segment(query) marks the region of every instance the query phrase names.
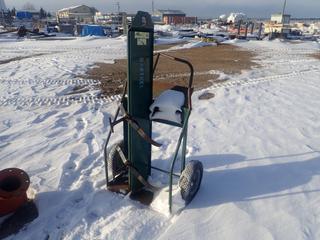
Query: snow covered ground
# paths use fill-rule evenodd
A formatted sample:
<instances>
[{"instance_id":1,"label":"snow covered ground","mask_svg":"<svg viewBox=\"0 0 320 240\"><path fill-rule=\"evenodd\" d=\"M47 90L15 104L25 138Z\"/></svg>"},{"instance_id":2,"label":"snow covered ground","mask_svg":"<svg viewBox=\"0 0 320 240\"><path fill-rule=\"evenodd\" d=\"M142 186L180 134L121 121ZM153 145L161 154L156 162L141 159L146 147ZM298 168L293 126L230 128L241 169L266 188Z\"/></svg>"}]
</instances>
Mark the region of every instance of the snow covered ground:
<instances>
[{"instance_id":1,"label":"snow covered ground","mask_svg":"<svg viewBox=\"0 0 320 240\"><path fill-rule=\"evenodd\" d=\"M94 97L98 91L95 86L100 83L78 78L96 61L111 62L126 55L126 42L122 39L81 38L68 41L44 41L0 42L0 60L12 60L8 63L0 64L0 168L19 167L30 173L32 188L37 192L36 201L41 216L22 231L9 239L244 239L320 239L320 83L320 61L309 57L309 53L320 52L319 44L314 42L295 44L277 41L254 41L233 43L257 53L256 61L262 66L235 76L228 76L228 82L215 83L212 87L193 93L193 112L191 116L189 129L188 158L201 160L204 165L204 175L201 188L193 201L179 214L170 217L105 190L103 146L109 126L108 118L116 110L115 98L102 99ZM178 130L156 124L155 139L164 145L159 149L153 149L153 164L167 168L175 146ZM92 91L82 94L75 100L66 95L76 86L88 86ZM209 100L198 100L198 96L205 92L213 92L217 96ZM152 181L163 184L167 178L152 173ZM120 137L120 131L111 142L116 142Z\"/></svg>"}]
</instances>

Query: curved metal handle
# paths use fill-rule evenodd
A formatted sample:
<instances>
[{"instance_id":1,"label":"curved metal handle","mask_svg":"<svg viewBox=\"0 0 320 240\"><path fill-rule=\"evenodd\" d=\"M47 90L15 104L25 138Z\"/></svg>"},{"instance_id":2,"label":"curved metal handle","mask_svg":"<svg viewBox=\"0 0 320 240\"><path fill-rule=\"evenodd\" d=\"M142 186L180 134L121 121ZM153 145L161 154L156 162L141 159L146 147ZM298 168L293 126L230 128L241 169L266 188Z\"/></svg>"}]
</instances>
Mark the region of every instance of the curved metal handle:
<instances>
[{"instance_id":1,"label":"curved metal handle","mask_svg":"<svg viewBox=\"0 0 320 240\"><path fill-rule=\"evenodd\" d=\"M188 107L191 111L192 107L191 97L192 93L192 89L194 74L194 69L192 64L188 61L184 59L176 57L163 53L158 53L153 55L156 56L156 60L153 69L153 76L154 74L159 61L160 56L161 56L165 57L174 61L177 61L185 64L189 67L190 71L190 75L188 85Z\"/></svg>"}]
</instances>

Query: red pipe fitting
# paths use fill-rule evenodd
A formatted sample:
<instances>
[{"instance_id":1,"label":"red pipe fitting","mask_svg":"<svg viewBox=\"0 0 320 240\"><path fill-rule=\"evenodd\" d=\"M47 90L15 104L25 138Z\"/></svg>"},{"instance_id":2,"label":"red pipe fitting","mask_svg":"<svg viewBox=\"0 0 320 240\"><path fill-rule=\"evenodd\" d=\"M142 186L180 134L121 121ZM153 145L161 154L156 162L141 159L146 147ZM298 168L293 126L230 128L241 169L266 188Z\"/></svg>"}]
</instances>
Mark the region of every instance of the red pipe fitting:
<instances>
[{"instance_id":1,"label":"red pipe fitting","mask_svg":"<svg viewBox=\"0 0 320 240\"><path fill-rule=\"evenodd\" d=\"M28 201L27 194L26 192L30 184L30 180L28 174L24 171L20 169L16 168L8 168L0 171L0 217L16 211L18 208Z\"/></svg>"}]
</instances>

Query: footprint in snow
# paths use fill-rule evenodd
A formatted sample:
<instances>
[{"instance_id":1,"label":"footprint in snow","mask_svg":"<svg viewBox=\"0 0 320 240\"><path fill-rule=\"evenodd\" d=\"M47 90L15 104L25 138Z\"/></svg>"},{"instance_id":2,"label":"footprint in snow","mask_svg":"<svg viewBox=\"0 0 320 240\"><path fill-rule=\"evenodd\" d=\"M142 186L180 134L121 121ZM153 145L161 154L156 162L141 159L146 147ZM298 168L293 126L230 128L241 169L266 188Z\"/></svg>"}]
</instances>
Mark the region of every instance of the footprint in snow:
<instances>
[{"instance_id":1,"label":"footprint in snow","mask_svg":"<svg viewBox=\"0 0 320 240\"><path fill-rule=\"evenodd\" d=\"M245 98L245 100L250 101L251 101L251 100L250 96L246 95Z\"/></svg>"},{"instance_id":2,"label":"footprint in snow","mask_svg":"<svg viewBox=\"0 0 320 240\"><path fill-rule=\"evenodd\" d=\"M82 137L82 133L84 129L85 130L86 129L88 124L85 118L78 118L77 120L76 118L76 122L75 126L76 132L74 136L74 138L78 138Z\"/></svg>"},{"instance_id":3,"label":"footprint in snow","mask_svg":"<svg viewBox=\"0 0 320 240\"><path fill-rule=\"evenodd\" d=\"M58 113L58 111L54 110L55 111L50 111L44 114L41 114L37 116L35 120L32 121L32 124L35 124L43 122L48 119L52 116Z\"/></svg>"},{"instance_id":4,"label":"footprint in snow","mask_svg":"<svg viewBox=\"0 0 320 240\"><path fill-rule=\"evenodd\" d=\"M78 131L79 132L80 132L86 128L87 126L87 122L85 118L79 118L75 121L77 121L76 124L76 128Z\"/></svg>"}]
</instances>

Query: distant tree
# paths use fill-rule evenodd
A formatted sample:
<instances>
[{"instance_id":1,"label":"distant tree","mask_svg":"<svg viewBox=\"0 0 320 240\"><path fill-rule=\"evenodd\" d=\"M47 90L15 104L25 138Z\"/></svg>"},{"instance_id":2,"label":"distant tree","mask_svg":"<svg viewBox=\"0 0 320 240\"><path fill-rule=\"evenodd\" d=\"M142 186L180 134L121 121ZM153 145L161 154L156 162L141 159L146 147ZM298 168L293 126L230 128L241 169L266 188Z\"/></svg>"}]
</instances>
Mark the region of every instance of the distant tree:
<instances>
[{"instance_id":1,"label":"distant tree","mask_svg":"<svg viewBox=\"0 0 320 240\"><path fill-rule=\"evenodd\" d=\"M52 14L49 12L47 12L47 17L50 18L52 17Z\"/></svg>"},{"instance_id":2,"label":"distant tree","mask_svg":"<svg viewBox=\"0 0 320 240\"><path fill-rule=\"evenodd\" d=\"M24 4L22 8L24 9L22 10L27 10L32 11L36 10L35 7L32 3L28 2Z\"/></svg>"},{"instance_id":3,"label":"distant tree","mask_svg":"<svg viewBox=\"0 0 320 240\"><path fill-rule=\"evenodd\" d=\"M94 7L90 7L92 13L94 14L98 12L98 10Z\"/></svg>"},{"instance_id":4,"label":"distant tree","mask_svg":"<svg viewBox=\"0 0 320 240\"><path fill-rule=\"evenodd\" d=\"M40 11L40 19L43 19L47 17L47 13L41 6Z\"/></svg>"},{"instance_id":5,"label":"distant tree","mask_svg":"<svg viewBox=\"0 0 320 240\"><path fill-rule=\"evenodd\" d=\"M11 16L14 17L16 16L16 10L14 6L11 11Z\"/></svg>"}]
</instances>

